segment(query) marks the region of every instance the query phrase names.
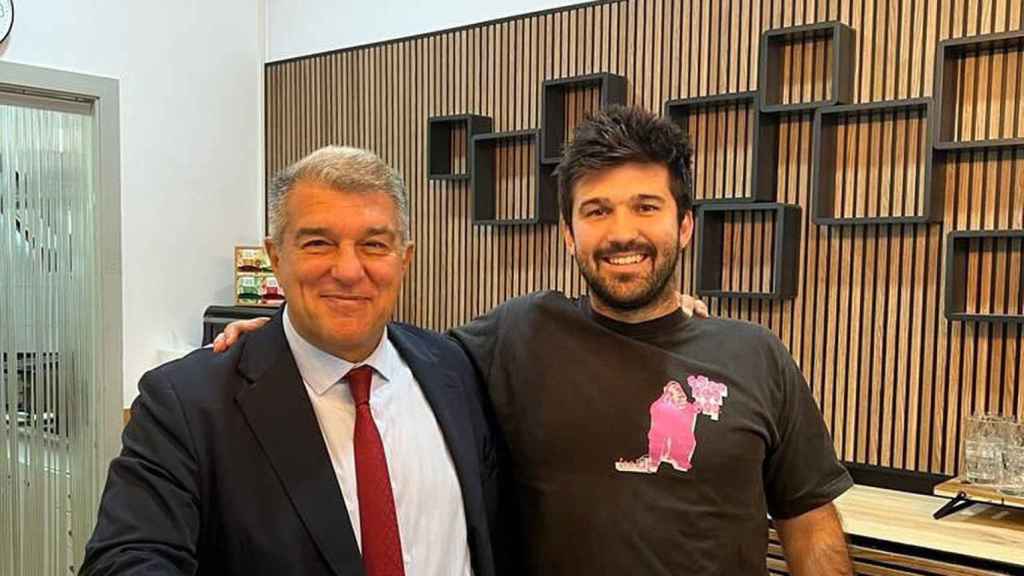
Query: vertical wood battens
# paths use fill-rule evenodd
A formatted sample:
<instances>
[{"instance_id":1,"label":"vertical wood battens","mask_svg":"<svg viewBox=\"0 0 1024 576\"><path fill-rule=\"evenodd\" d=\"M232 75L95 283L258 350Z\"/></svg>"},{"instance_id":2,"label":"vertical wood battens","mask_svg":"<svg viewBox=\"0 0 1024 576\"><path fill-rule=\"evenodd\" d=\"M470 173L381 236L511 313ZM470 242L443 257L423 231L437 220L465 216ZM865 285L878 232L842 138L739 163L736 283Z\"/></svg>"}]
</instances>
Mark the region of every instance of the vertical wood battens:
<instances>
[{"instance_id":1,"label":"vertical wood battens","mask_svg":"<svg viewBox=\"0 0 1024 576\"><path fill-rule=\"evenodd\" d=\"M853 103L932 96L937 46L942 39L1024 29L1024 10L1016 0L797 0L626 0L578 7L268 65L266 76L266 177L318 147L331 143L370 147L402 172L407 182L417 257L399 299L399 319L441 330L476 317L511 296L549 287L579 296L586 289L556 225L474 226L468 182L426 180L426 124L429 116L469 113L492 117L495 132L539 128L541 81L604 71L627 77L627 101L659 113L666 100L757 90L761 33L774 28L837 20L854 29ZM785 302L724 298L708 302L714 315L761 323L772 330L792 352L824 414L842 459L949 475L957 470L962 419L975 410L1024 415L1022 325L948 322L943 314L946 234L956 230L1024 229L1024 150L946 152L941 223L825 227L810 222L811 113L779 117L777 201L800 205L803 211L796 296ZM841 217L908 216L924 210L924 164L931 151L923 113L883 111L836 126L835 211ZM956 59L958 105L953 134L961 140L1024 137L1024 51L1012 47L964 54ZM747 196L754 181L755 106L732 104L689 115L696 199L724 199ZM969 312L1024 313L1022 245L1019 240L973 242L968 249L966 282ZM779 230L764 212L726 215L723 249L723 289L762 291L772 286L771 247ZM809 102L830 97L833 45L824 38L788 43L783 50L783 102ZM535 214L537 144L500 145L496 150L499 216L525 217ZM596 88L566 90L566 134L599 106ZM452 132L453 172L465 169L470 147L464 131ZM681 255L680 276L684 292L695 291L693 245Z\"/></svg>"}]
</instances>

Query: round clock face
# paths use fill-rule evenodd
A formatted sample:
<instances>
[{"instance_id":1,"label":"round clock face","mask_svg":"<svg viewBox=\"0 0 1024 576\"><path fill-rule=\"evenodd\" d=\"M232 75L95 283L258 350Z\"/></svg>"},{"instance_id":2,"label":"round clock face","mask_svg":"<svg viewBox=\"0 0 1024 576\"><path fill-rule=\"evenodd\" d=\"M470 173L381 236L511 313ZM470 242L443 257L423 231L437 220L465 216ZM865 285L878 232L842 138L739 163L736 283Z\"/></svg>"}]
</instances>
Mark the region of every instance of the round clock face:
<instances>
[{"instance_id":1,"label":"round clock face","mask_svg":"<svg viewBox=\"0 0 1024 576\"><path fill-rule=\"evenodd\" d=\"M12 27L14 15L13 0L0 0L0 43L3 43L6 39Z\"/></svg>"}]
</instances>

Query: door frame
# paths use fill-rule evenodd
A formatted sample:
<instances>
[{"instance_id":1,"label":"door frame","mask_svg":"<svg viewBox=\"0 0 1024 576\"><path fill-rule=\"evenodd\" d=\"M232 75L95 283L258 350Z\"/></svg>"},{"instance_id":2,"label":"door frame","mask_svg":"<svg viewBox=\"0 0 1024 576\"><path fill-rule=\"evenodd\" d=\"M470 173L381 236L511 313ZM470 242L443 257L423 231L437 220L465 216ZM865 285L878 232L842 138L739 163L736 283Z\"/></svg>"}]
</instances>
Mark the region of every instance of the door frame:
<instances>
[{"instance_id":1,"label":"door frame","mask_svg":"<svg viewBox=\"0 0 1024 576\"><path fill-rule=\"evenodd\" d=\"M42 106L55 109L89 107L94 121L94 139L93 186L96 193L95 240L99 280L98 284L102 341L99 363L101 383L114 388L100 391L95 424L99 440L97 457L104 463L96 468L99 476L93 480L100 487L105 480L106 463L117 454L122 426L121 405L123 401L123 296L121 237L121 199L119 93L119 83L116 79L0 61L0 101L24 105L35 102Z\"/></svg>"}]
</instances>

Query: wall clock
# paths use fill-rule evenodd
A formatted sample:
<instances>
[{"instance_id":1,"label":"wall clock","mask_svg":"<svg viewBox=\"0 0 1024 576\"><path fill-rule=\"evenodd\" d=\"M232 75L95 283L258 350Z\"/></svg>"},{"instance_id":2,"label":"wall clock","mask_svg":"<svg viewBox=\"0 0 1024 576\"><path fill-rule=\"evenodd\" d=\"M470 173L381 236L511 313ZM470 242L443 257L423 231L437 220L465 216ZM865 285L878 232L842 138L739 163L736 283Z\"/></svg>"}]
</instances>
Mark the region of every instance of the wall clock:
<instances>
[{"instance_id":1,"label":"wall clock","mask_svg":"<svg viewBox=\"0 0 1024 576\"><path fill-rule=\"evenodd\" d=\"M13 25L14 13L13 0L0 0L0 45L4 42L9 34Z\"/></svg>"}]
</instances>

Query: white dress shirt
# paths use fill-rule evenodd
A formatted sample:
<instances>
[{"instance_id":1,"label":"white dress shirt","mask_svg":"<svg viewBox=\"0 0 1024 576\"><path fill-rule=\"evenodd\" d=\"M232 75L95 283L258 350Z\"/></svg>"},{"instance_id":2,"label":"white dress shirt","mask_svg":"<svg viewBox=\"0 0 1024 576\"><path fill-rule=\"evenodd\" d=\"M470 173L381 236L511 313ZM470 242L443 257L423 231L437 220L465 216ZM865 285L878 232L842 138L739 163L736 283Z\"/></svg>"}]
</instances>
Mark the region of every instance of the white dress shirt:
<instances>
[{"instance_id":1,"label":"white dress shirt","mask_svg":"<svg viewBox=\"0 0 1024 576\"><path fill-rule=\"evenodd\" d=\"M414 375L389 340L386 331L374 352L362 364L374 369L370 398L370 407L384 447L396 508L406 576L468 576L472 575L462 494L453 463L438 423ZM356 412L349 385L340 379L356 365L318 349L298 334L290 320L287 307L284 314L284 331L318 420L358 543L361 548L360 522L353 440Z\"/></svg>"}]
</instances>

